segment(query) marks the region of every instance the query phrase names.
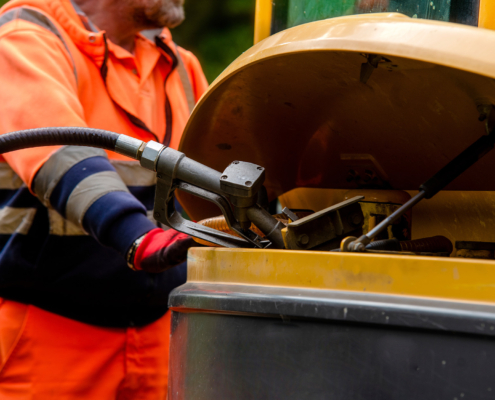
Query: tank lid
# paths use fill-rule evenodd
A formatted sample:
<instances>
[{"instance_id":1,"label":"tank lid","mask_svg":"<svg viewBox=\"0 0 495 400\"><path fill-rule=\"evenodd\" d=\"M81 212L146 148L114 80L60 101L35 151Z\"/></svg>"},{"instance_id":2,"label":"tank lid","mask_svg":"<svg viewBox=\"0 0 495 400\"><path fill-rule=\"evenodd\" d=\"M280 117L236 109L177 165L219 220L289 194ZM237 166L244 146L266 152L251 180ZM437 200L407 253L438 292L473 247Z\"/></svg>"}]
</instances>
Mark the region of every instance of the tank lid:
<instances>
[{"instance_id":1,"label":"tank lid","mask_svg":"<svg viewBox=\"0 0 495 400\"><path fill-rule=\"evenodd\" d=\"M482 106L495 104L495 32L456 24L412 19L399 14L372 14L330 19L295 27L268 38L247 51L225 70L204 95L196 107L184 132L180 148L187 156L222 172L233 160L247 161L266 167L266 181L269 197L273 198L296 187L351 189L362 187L414 190L473 142L485 133L485 126L479 119ZM495 190L495 180L486 171L495 171L495 151L449 185L448 190ZM193 218L198 219L217 214L219 210L181 195L182 204Z\"/></svg>"}]
</instances>

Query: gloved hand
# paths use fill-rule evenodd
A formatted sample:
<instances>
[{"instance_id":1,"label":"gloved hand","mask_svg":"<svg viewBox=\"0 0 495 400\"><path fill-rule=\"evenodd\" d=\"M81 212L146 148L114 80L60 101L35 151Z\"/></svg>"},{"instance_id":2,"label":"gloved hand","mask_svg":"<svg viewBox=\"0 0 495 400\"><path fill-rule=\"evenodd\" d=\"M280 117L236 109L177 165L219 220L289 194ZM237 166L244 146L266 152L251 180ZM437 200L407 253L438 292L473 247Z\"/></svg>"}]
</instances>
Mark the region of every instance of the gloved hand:
<instances>
[{"instance_id":1,"label":"gloved hand","mask_svg":"<svg viewBox=\"0 0 495 400\"><path fill-rule=\"evenodd\" d=\"M190 247L196 247L200 246L188 235L176 231L172 229L165 231L160 228L157 228L150 231L136 241L129 251L128 260L130 267L136 270L142 270L153 273L157 273L162 272L184 262L187 257L187 252Z\"/></svg>"}]
</instances>

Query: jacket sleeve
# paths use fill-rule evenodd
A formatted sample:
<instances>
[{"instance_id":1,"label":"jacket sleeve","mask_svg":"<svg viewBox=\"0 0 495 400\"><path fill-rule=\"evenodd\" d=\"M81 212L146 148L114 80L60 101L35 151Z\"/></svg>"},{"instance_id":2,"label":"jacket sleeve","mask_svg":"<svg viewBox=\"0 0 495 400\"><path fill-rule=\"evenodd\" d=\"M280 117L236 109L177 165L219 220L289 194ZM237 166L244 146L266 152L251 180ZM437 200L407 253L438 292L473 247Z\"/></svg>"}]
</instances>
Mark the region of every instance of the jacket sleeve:
<instances>
[{"instance_id":1,"label":"jacket sleeve","mask_svg":"<svg viewBox=\"0 0 495 400\"><path fill-rule=\"evenodd\" d=\"M147 219L145 207L130 193L102 150L76 146L29 148L6 154L4 158L26 184L46 206L52 208L104 244L112 247L124 255L134 240L157 226ZM8 25L17 24L15 30L7 31L3 27L0 37L0 76L2 89L0 93L0 134L23 129L54 126L86 126L83 108L78 97L77 82L70 56L56 36L35 27L31 28L29 23L15 21ZM18 27L25 26L25 30Z\"/></svg>"},{"instance_id":2,"label":"jacket sleeve","mask_svg":"<svg viewBox=\"0 0 495 400\"><path fill-rule=\"evenodd\" d=\"M77 95L77 85L71 60L59 39L48 31L44 32L42 28L7 30L11 24L28 25L27 22L13 21L1 30L7 32L0 36L0 76L2 89L0 93L0 134L18 130L54 126L85 126L83 110ZM30 187L37 171L57 148L53 147L44 147L17 151L3 155L5 159L26 184Z\"/></svg>"}]
</instances>

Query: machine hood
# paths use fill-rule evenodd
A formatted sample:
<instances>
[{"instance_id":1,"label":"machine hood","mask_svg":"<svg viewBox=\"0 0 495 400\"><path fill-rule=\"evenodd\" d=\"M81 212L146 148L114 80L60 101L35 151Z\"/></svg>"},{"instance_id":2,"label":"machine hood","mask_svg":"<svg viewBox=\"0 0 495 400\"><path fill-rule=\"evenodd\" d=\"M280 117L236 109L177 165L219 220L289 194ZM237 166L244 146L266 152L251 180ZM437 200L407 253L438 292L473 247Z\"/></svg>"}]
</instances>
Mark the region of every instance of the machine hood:
<instances>
[{"instance_id":1,"label":"machine hood","mask_svg":"<svg viewBox=\"0 0 495 400\"><path fill-rule=\"evenodd\" d=\"M247 161L266 167L266 185L270 200L296 187L347 189L366 187L411 190L415 189L486 132L485 124L479 120L481 110L495 103L495 32L456 24L412 19L399 14L375 14L336 18L303 25L279 33L261 42L243 54L220 75L198 103L185 130L179 150L194 160L221 171L233 160ZM446 190L495 190L495 154L490 154L450 184ZM184 195L179 198L187 211L195 220L220 213L214 206Z\"/></svg>"}]
</instances>

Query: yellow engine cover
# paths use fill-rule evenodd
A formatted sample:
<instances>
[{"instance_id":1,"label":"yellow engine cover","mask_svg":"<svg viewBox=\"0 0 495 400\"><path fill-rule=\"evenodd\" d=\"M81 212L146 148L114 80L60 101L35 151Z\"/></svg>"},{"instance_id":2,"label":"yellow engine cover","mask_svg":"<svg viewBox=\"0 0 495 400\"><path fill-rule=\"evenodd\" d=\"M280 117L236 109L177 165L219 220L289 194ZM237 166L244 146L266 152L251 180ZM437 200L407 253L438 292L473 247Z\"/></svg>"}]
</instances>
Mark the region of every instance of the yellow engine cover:
<instances>
[{"instance_id":1,"label":"yellow engine cover","mask_svg":"<svg viewBox=\"0 0 495 400\"><path fill-rule=\"evenodd\" d=\"M198 103L185 130L180 147L189 157L220 171L236 158L266 167L266 186L271 200L296 187L344 189L357 189L356 183L348 180L349 171L357 167L371 171L391 189L414 190L485 132L485 124L479 121L479 106L495 103L495 32L456 24L412 19L399 14L373 14L330 19L299 26L272 36L247 51L222 73ZM495 170L495 157L489 155L449 185L446 190L465 190L490 191L495 189L495 179L487 179L486 172ZM198 220L219 214L215 207L199 199L182 196L181 201L193 219ZM368 54L378 54L384 57L365 84L360 80L360 70Z\"/></svg>"}]
</instances>

